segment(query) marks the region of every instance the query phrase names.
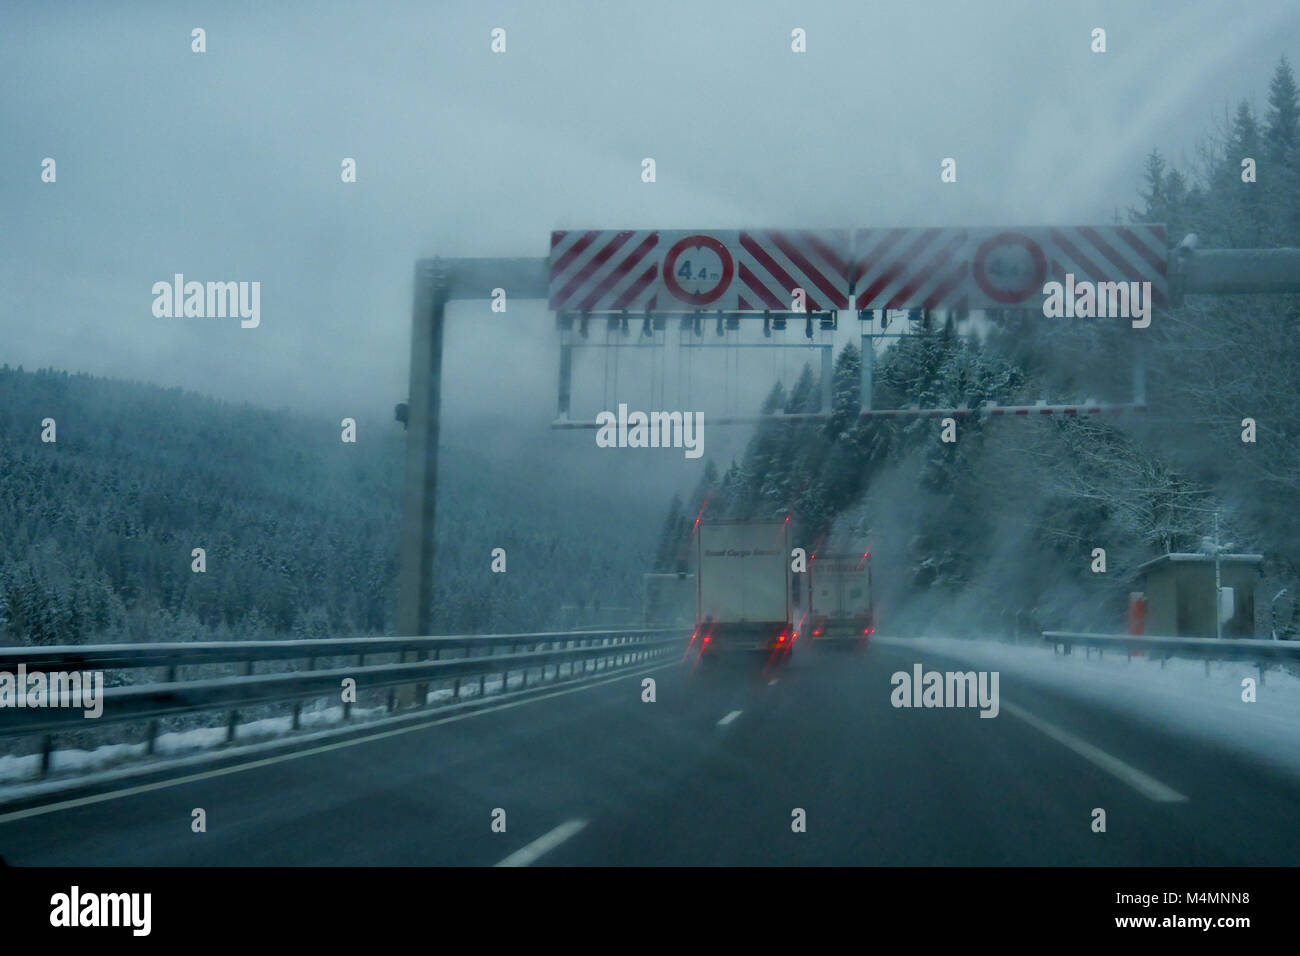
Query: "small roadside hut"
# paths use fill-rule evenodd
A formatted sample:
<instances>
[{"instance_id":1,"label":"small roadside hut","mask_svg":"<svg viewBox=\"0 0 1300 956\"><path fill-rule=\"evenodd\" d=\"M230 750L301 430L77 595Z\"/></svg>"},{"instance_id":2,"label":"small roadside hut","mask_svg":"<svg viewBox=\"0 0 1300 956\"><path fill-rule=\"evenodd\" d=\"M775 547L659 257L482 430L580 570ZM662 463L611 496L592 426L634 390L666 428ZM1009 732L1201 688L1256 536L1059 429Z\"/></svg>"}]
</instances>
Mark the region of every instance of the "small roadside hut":
<instances>
[{"instance_id":1,"label":"small roadside hut","mask_svg":"<svg viewBox=\"0 0 1300 956\"><path fill-rule=\"evenodd\" d=\"M1137 568L1146 600L1145 633L1152 636L1216 637L1215 600L1215 571L1217 558L1225 615L1222 630L1224 638L1255 638L1255 607L1262 555L1233 553L1229 554L1169 553L1147 562Z\"/></svg>"}]
</instances>

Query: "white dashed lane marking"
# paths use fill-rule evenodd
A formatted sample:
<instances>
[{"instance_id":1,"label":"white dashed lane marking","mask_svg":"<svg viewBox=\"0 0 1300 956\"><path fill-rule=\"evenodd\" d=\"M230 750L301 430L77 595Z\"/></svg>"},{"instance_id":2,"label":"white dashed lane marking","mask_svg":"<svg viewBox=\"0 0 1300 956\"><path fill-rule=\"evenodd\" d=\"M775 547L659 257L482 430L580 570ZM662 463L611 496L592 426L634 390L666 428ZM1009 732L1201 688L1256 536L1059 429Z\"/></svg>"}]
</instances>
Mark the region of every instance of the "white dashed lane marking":
<instances>
[{"instance_id":1,"label":"white dashed lane marking","mask_svg":"<svg viewBox=\"0 0 1300 956\"><path fill-rule=\"evenodd\" d=\"M582 819L574 819L558 826L496 864L497 867L521 867L530 865L546 853L550 851L585 828L587 821Z\"/></svg>"}]
</instances>

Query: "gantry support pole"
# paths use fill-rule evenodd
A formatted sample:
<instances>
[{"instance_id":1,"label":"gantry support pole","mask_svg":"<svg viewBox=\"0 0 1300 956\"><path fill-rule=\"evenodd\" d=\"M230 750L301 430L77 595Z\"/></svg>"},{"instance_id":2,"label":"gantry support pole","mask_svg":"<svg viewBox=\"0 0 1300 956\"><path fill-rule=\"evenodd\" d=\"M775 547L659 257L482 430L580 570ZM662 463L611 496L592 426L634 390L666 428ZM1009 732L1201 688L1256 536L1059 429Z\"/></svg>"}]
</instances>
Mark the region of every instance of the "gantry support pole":
<instances>
[{"instance_id":1,"label":"gantry support pole","mask_svg":"<svg viewBox=\"0 0 1300 956\"><path fill-rule=\"evenodd\" d=\"M436 262L422 261L416 264L410 363L410 391L407 416L406 453L402 526L400 530L397 627L400 636L423 636L431 634L434 547L444 318L447 299L447 278ZM397 700L404 706L423 703L428 692L426 683L401 688ZM418 660L418 652L410 652L402 657L408 661Z\"/></svg>"},{"instance_id":2,"label":"gantry support pole","mask_svg":"<svg viewBox=\"0 0 1300 956\"><path fill-rule=\"evenodd\" d=\"M402 524L399 537L399 565L396 625L398 636L429 636L435 631L432 608L434 575L443 339L446 304L453 300L494 298L494 290L502 290L507 314L510 302L547 297L547 259L475 259L419 260L416 265L412 321L410 371ZM425 684L403 688L397 699L404 705L424 702Z\"/></svg>"}]
</instances>

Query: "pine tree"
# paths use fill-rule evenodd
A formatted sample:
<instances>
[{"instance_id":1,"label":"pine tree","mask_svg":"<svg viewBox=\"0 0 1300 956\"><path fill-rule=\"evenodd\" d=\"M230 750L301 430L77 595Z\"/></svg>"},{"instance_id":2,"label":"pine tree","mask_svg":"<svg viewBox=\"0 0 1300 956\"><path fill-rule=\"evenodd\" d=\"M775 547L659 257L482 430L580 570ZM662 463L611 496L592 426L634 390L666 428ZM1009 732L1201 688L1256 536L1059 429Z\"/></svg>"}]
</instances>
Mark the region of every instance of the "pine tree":
<instances>
[{"instance_id":1,"label":"pine tree","mask_svg":"<svg viewBox=\"0 0 1300 956\"><path fill-rule=\"evenodd\" d=\"M832 409L825 429L827 437L833 442L847 432L857 420L860 406L862 356L859 348L851 342L843 348L835 361L832 380Z\"/></svg>"},{"instance_id":2,"label":"pine tree","mask_svg":"<svg viewBox=\"0 0 1300 956\"><path fill-rule=\"evenodd\" d=\"M1270 85L1266 126L1263 136L1270 167L1261 175L1262 184L1266 186L1270 225L1269 244L1288 246L1300 244L1300 100L1294 75L1286 58L1281 57Z\"/></svg>"},{"instance_id":3,"label":"pine tree","mask_svg":"<svg viewBox=\"0 0 1300 956\"><path fill-rule=\"evenodd\" d=\"M682 512L682 501L679 493L674 493L669 508L662 525L654 559L653 567L655 571L663 572L676 570L677 555L681 545L680 537L683 517Z\"/></svg>"},{"instance_id":4,"label":"pine tree","mask_svg":"<svg viewBox=\"0 0 1300 956\"><path fill-rule=\"evenodd\" d=\"M1263 192L1259 183L1251 183L1242 181L1243 161L1249 158L1257 161L1262 158L1260 130L1248 102L1242 99L1234 118L1224 158L1220 190L1229 203L1230 213L1229 243L1234 246L1256 247L1261 244L1265 228L1264 219Z\"/></svg>"},{"instance_id":5,"label":"pine tree","mask_svg":"<svg viewBox=\"0 0 1300 956\"><path fill-rule=\"evenodd\" d=\"M1295 151L1300 144L1300 99L1294 74L1285 56L1281 56L1271 81L1268 99L1269 106L1265 136L1270 161L1280 165L1294 162Z\"/></svg>"}]
</instances>

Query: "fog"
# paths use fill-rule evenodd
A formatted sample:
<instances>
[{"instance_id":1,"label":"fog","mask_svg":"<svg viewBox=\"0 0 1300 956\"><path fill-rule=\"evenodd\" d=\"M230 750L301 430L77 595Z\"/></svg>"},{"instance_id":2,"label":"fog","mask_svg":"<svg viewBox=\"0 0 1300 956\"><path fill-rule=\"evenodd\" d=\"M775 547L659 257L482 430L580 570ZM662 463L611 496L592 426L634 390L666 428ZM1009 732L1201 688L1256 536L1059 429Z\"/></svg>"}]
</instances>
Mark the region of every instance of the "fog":
<instances>
[{"instance_id":1,"label":"fog","mask_svg":"<svg viewBox=\"0 0 1300 956\"><path fill-rule=\"evenodd\" d=\"M415 3L360 9L350 4L10 5L3 14L5 227L0 234L0 339L6 361L177 385L224 398L324 413L385 416L405 394L413 262L425 256L543 256L554 228L977 224L1106 221L1138 187L1141 158L1156 144L1193 154L1198 130L1230 104L1263 88L1277 51L1300 34L1300 11L1288 4L846 3L664 3L646 5ZM446 404L450 429L465 416L541 424L554 406L555 333L542 303L517 301L502 316L481 303L459 303L450 314ZM196 279L261 281L262 325L154 318L150 286L179 272ZM941 185L937 165L947 155L958 159L958 183ZM1108 31L1108 52L1091 54L1088 36L1095 25ZM808 53L790 53L790 30L807 30ZM490 30L507 29L507 53L490 53ZM357 183L340 182L342 158L357 159ZM657 160L657 183L640 182L640 160ZM57 183L40 182L42 158L57 160ZM207 53L191 53L190 30L207 31Z\"/></svg>"},{"instance_id":2,"label":"fog","mask_svg":"<svg viewBox=\"0 0 1300 956\"><path fill-rule=\"evenodd\" d=\"M14 366L59 368L176 387L230 400L392 428L392 405L406 398L413 266L422 256L545 256L551 229L1020 224L1110 221L1138 191L1142 159L1156 143L1175 159L1194 159L1202 131L1231 105L1264 89L1276 53L1300 35L1300 14L1288 4L1138 4L946 3L666 4L651 5L414 3L360 10L348 4L66 5L6 9L0 47L9 81L3 101L4 229L0 231L0 358ZM567 451L566 477L655 490L693 483L702 463L671 455L594 457L589 432L553 433L559 336L544 302L512 299L503 315L483 301L454 302L447 317L443 440L537 463ZM705 414L750 413L776 377L789 384L811 352L745 353L729 368L700 359L687 382L664 387L669 408L695 397ZM260 281L261 323L155 317L151 286L179 274L201 281ZM575 366L574 397L600 391L610 357L588 349ZM745 429L711 428L705 454L724 464L744 449ZM622 389L634 403L655 393L625 363ZM939 182L941 158L958 160L958 182ZM1093 27L1107 29L1107 53L1089 51ZM807 54L790 52L793 28L806 30ZM657 182L641 182L642 158L656 159ZM506 29L506 53L491 52L491 30ZM357 182L341 182L342 159L356 159ZM206 53L191 52L192 28L206 30ZM43 158L57 161L57 182L41 182ZM837 344L851 340L853 322L841 321ZM574 403L588 418L602 405Z\"/></svg>"}]
</instances>

